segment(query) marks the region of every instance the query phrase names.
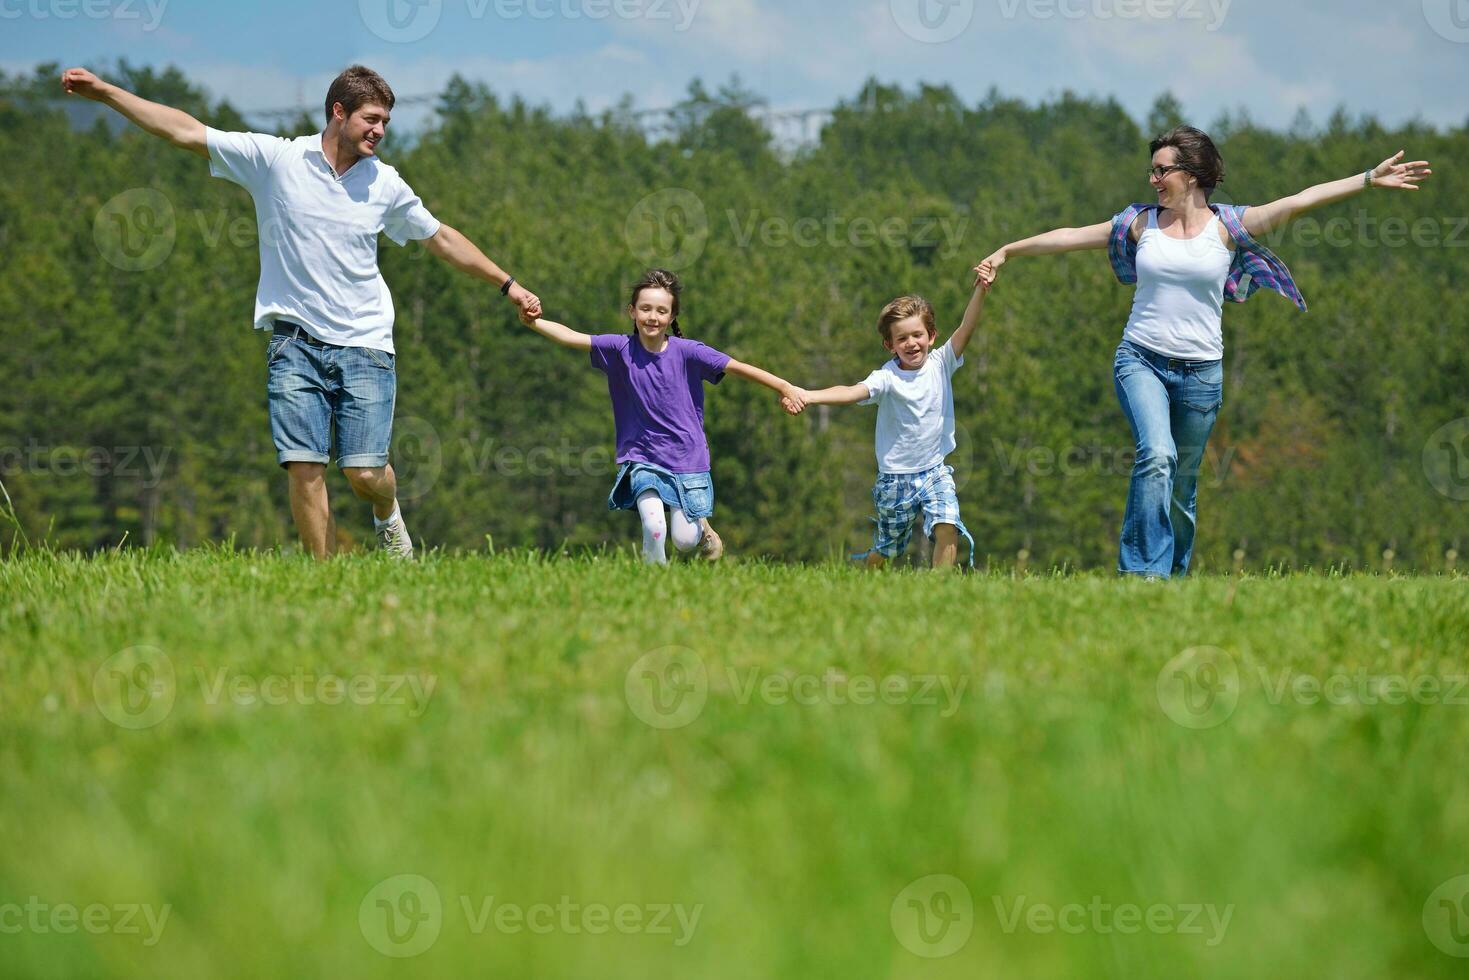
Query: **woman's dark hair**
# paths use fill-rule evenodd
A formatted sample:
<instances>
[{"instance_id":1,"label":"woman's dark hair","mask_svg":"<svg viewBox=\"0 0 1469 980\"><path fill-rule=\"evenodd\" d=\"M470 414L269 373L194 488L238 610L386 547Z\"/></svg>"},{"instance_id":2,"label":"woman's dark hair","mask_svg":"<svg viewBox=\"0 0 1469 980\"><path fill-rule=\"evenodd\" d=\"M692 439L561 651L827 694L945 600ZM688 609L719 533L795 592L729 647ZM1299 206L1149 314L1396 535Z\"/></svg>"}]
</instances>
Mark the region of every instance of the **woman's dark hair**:
<instances>
[{"instance_id":1,"label":"woman's dark hair","mask_svg":"<svg viewBox=\"0 0 1469 980\"><path fill-rule=\"evenodd\" d=\"M672 298L672 315L671 331L675 337L683 337L678 321L680 306L681 282L675 274L665 269L650 269L633 287L628 307L635 308L643 289L658 288L667 290Z\"/></svg>"},{"instance_id":2,"label":"woman's dark hair","mask_svg":"<svg viewBox=\"0 0 1469 980\"><path fill-rule=\"evenodd\" d=\"M1178 126L1152 140L1149 154L1154 154L1166 147L1173 147L1177 153L1176 165L1185 172L1195 177L1207 198L1225 178L1225 168L1222 157L1210 137L1202 131L1190 126Z\"/></svg>"}]
</instances>

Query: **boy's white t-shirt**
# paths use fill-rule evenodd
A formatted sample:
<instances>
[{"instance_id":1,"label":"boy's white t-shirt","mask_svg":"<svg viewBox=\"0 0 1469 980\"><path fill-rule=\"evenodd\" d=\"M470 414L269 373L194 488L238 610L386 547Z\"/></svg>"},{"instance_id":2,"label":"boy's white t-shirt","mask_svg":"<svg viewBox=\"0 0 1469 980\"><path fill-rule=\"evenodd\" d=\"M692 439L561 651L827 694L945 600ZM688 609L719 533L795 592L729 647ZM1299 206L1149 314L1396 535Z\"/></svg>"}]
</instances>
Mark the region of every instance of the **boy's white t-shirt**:
<instances>
[{"instance_id":1,"label":"boy's white t-shirt","mask_svg":"<svg viewBox=\"0 0 1469 980\"><path fill-rule=\"evenodd\" d=\"M964 362L963 357L955 358L950 341L931 352L921 367L916 370L902 369L896 356L861 382L871 393L861 404L878 404L876 427L876 454L880 474L920 473L941 464L947 454L956 449L954 404L950 377Z\"/></svg>"}]
</instances>

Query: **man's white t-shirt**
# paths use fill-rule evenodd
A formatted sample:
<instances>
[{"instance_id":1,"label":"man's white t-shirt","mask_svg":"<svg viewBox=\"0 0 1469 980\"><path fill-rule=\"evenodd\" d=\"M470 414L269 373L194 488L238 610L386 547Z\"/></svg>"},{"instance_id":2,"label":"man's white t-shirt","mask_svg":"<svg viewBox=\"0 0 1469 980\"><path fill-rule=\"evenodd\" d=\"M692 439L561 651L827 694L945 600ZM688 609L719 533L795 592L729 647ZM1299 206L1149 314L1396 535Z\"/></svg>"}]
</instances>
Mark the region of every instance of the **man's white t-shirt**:
<instances>
[{"instance_id":1,"label":"man's white t-shirt","mask_svg":"<svg viewBox=\"0 0 1469 980\"><path fill-rule=\"evenodd\" d=\"M871 396L860 404L878 404L876 427L876 454L880 474L920 473L941 464L946 456L956 448L954 404L951 381L952 374L963 364L963 357L955 358L950 341L932 352L918 370L902 369L896 356L862 381Z\"/></svg>"},{"instance_id":2,"label":"man's white t-shirt","mask_svg":"<svg viewBox=\"0 0 1469 980\"><path fill-rule=\"evenodd\" d=\"M225 132L209 128L206 136L212 175L234 181L250 192L256 207L261 269L253 319L256 329L271 329L276 318L298 323L325 343L393 352L394 306L377 262L378 234L384 233L397 244L433 237L440 225L394 168L372 157L361 158L339 178L323 154L321 134L288 139L264 134Z\"/></svg>"}]
</instances>

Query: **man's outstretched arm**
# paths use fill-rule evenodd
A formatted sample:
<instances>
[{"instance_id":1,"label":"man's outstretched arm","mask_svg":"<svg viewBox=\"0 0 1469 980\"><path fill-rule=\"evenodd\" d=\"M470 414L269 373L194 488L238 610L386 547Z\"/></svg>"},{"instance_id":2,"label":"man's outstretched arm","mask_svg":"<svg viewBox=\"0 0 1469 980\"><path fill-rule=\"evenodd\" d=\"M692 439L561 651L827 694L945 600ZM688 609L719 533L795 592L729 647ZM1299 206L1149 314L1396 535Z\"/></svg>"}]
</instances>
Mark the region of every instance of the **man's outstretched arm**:
<instances>
[{"instance_id":1,"label":"man's outstretched arm","mask_svg":"<svg viewBox=\"0 0 1469 980\"><path fill-rule=\"evenodd\" d=\"M181 110L148 101L102 80L86 69L72 68L62 73L62 86L66 92L106 104L144 130L173 144L208 159L205 125Z\"/></svg>"},{"instance_id":2,"label":"man's outstretched arm","mask_svg":"<svg viewBox=\"0 0 1469 980\"><path fill-rule=\"evenodd\" d=\"M510 277L461 232L441 222L438 231L423 242L430 253L442 259L458 270L486 281L497 287L503 287ZM517 282L511 285L507 295L520 312L528 312L533 318L541 315L541 303L538 297Z\"/></svg>"}]
</instances>

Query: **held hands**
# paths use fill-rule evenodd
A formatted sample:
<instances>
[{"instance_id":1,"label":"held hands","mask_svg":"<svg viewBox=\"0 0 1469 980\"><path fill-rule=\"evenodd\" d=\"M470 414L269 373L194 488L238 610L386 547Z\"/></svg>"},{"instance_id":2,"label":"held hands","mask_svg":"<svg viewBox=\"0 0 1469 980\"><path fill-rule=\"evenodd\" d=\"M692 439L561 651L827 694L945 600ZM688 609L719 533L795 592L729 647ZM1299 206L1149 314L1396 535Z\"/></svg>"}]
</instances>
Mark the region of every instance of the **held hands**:
<instances>
[{"instance_id":1,"label":"held hands","mask_svg":"<svg viewBox=\"0 0 1469 980\"><path fill-rule=\"evenodd\" d=\"M515 304L521 316L522 321L529 325L542 313L541 301L537 296L517 283L513 283L507 295L511 302ZM526 313L530 313L530 321L526 320Z\"/></svg>"},{"instance_id":2,"label":"held hands","mask_svg":"<svg viewBox=\"0 0 1469 980\"><path fill-rule=\"evenodd\" d=\"M528 327L534 327L535 323L539 316L540 311L533 312L527 307L521 307L518 311L518 315L521 322ZM539 300L537 304L539 307Z\"/></svg>"},{"instance_id":3,"label":"held hands","mask_svg":"<svg viewBox=\"0 0 1469 980\"><path fill-rule=\"evenodd\" d=\"M983 283L986 290L995 282L1000 268L1007 260L1003 249L992 254L973 269L977 277L976 285Z\"/></svg>"},{"instance_id":4,"label":"held hands","mask_svg":"<svg viewBox=\"0 0 1469 980\"><path fill-rule=\"evenodd\" d=\"M789 414L793 416L798 415L805 409L810 394L805 390L792 385L787 385L780 393L781 407Z\"/></svg>"},{"instance_id":5,"label":"held hands","mask_svg":"<svg viewBox=\"0 0 1469 980\"><path fill-rule=\"evenodd\" d=\"M1409 163L1399 163L1406 152L1401 150L1372 170L1372 183L1374 187L1409 190L1418 191L1418 183L1432 173L1428 161L1417 161Z\"/></svg>"},{"instance_id":6,"label":"held hands","mask_svg":"<svg viewBox=\"0 0 1469 980\"><path fill-rule=\"evenodd\" d=\"M61 78L62 87L66 93L80 96L93 100L103 100L107 84L90 71L82 68L71 68L63 72Z\"/></svg>"}]
</instances>

